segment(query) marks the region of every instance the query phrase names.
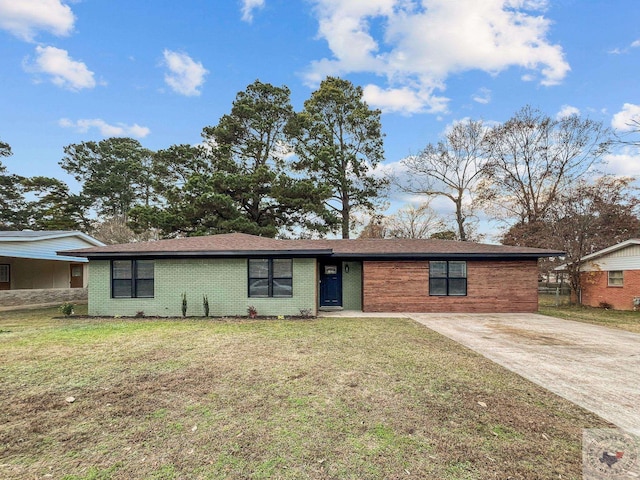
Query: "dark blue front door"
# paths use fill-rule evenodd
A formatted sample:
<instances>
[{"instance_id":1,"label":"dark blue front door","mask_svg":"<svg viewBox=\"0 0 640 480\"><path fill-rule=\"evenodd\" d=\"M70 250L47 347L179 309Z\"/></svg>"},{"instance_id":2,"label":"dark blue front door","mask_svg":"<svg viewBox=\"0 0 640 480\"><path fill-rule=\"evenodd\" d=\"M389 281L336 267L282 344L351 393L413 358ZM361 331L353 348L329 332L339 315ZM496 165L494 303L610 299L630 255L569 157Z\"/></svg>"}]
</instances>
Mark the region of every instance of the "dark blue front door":
<instances>
[{"instance_id":1,"label":"dark blue front door","mask_svg":"<svg viewBox=\"0 0 640 480\"><path fill-rule=\"evenodd\" d=\"M320 306L342 306L342 287L341 262L333 262L320 265Z\"/></svg>"}]
</instances>

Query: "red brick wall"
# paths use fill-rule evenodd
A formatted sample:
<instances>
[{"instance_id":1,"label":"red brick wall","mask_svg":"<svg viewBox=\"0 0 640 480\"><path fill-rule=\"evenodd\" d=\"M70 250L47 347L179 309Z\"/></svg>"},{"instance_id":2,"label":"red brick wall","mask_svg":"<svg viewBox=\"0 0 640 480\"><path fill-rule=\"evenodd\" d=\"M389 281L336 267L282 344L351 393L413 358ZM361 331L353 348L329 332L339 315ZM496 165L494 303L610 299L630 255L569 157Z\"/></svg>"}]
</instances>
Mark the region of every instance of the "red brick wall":
<instances>
[{"instance_id":1,"label":"red brick wall","mask_svg":"<svg viewBox=\"0 0 640 480\"><path fill-rule=\"evenodd\" d=\"M479 313L500 312L535 312L538 308L538 295L537 290L538 272L536 259L522 261L467 261L467 297L447 296L429 296L429 261L363 261L363 312L382 312L386 311Z\"/></svg>"},{"instance_id":2,"label":"red brick wall","mask_svg":"<svg viewBox=\"0 0 640 480\"><path fill-rule=\"evenodd\" d=\"M606 271L592 272L585 272L581 273L582 304L594 307L599 307L601 302L605 302L611 304L615 310L633 310L633 297L640 297L640 270L626 270L623 275L623 287L612 287L608 286L608 274Z\"/></svg>"}]
</instances>

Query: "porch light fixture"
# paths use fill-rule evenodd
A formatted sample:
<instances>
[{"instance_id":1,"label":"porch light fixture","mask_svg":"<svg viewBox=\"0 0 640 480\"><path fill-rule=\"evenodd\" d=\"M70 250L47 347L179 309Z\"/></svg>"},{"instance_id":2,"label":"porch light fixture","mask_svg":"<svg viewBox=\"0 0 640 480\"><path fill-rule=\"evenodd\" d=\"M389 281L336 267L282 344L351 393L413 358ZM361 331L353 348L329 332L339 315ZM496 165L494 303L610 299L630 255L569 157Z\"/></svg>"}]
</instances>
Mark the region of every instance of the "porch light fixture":
<instances>
[{"instance_id":1,"label":"porch light fixture","mask_svg":"<svg viewBox=\"0 0 640 480\"><path fill-rule=\"evenodd\" d=\"M346 263L344 269L346 274L347 273L349 272L349 265L347 264Z\"/></svg>"}]
</instances>

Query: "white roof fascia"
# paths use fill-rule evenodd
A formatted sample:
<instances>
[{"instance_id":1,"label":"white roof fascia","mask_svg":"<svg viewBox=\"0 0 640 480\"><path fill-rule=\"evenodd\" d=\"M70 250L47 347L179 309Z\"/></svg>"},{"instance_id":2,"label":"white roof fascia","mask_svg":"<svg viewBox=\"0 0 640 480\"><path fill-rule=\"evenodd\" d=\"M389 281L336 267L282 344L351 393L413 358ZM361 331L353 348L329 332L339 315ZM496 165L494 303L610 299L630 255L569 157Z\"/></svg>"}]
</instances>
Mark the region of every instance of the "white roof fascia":
<instances>
[{"instance_id":1,"label":"white roof fascia","mask_svg":"<svg viewBox=\"0 0 640 480\"><path fill-rule=\"evenodd\" d=\"M586 256L582 258L581 262L587 261L594 258L600 257L624 248L630 245L640 245L640 239L630 239L620 243L606 248L595 252Z\"/></svg>"},{"instance_id":2,"label":"white roof fascia","mask_svg":"<svg viewBox=\"0 0 640 480\"><path fill-rule=\"evenodd\" d=\"M606 248L595 252L586 256L581 259L580 263L582 264L586 262L595 258L601 257L627 247L631 245L640 245L640 239L630 239L625 241ZM556 271L564 271L569 264L563 264L553 269Z\"/></svg>"},{"instance_id":3,"label":"white roof fascia","mask_svg":"<svg viewBox=\"0 0 640 480\"><path fill-rule=\"evenodd\" d=\"M5 257L10 258L20 258L29 259L44 260L63 261L77 263L88 263L88 259L83 257L64 256L58 255L45 255L33 254L27 255L17 254L13 252Z\"/></svg>"},{"instance_id":4,"label":"white roof fascia","mask_svg":"<svg viewBox=\"0 0 640 480\"><path fill-rule=\"evenodd\" d=\"M0 242L37 242L37 241L74 236L78 237L95 246L105 246L106 244L82 232L76 231L71 231L67 232L53 232L49 235L45 235L32 237L26 237L18 235L14 236L6 236L0 237Z\"/></svg>"}]
</instances>

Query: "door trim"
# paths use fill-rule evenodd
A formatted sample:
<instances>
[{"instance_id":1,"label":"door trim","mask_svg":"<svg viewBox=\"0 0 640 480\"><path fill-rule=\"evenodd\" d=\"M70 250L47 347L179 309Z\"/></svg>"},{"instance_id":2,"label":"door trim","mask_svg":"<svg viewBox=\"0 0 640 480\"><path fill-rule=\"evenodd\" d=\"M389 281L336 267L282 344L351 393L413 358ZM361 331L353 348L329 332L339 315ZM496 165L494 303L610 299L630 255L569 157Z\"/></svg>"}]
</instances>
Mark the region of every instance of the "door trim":
<instances>
[{"instance_id":1,"label":"door trim","mask_svg":"<svg viewBox=\"0 0 640 480\"><path fill-rule=\"evenodd\" d=\"M338 260L334 260L332 261L325 261L319 262L320 275L319 292L319 305L321 308L325 307L342 307L343 305L342 265L342 261ZM325 272L325 267L330 267L335 265L336 269L335 273L338 291L338 296L337 303L325 303L326 301L323 294L324 290L323 285L326 281L327 275ZM329 274L332 276L335 274Z\"/></svg>"},{"instance_id":2,"label":"door trim","mask_svg":"<svg viewBox=\"0 0 640 480\"><path fill-rule=\"evenodd\" d=\"M70 281L69 284L70 288L84 288L84 265L81 263L70 263L69 277ZM75 269L80 268L81 275L77 276L73 275ZM79 285L75 284L74 286L74 278L79 279L80 283Z\"/></svg>"}]
</instances>

